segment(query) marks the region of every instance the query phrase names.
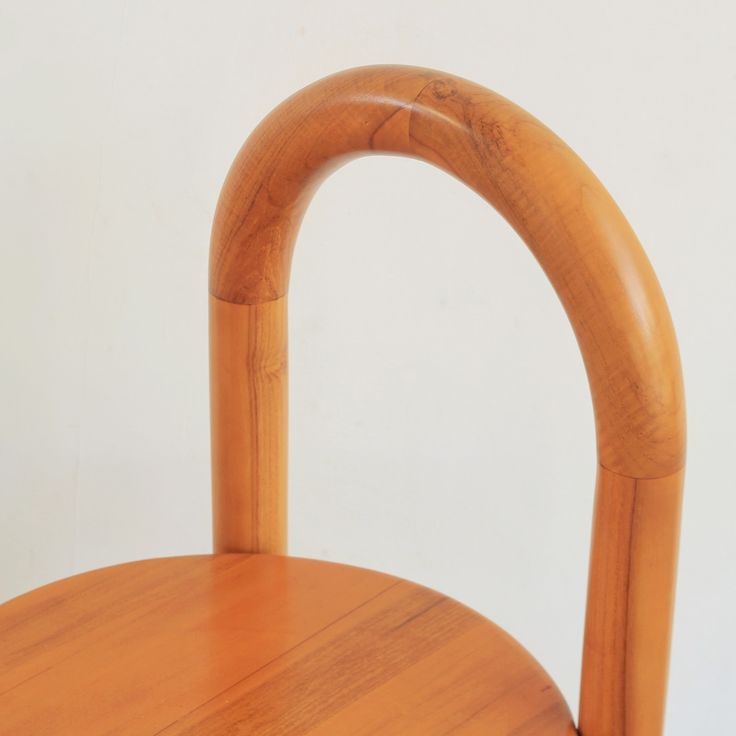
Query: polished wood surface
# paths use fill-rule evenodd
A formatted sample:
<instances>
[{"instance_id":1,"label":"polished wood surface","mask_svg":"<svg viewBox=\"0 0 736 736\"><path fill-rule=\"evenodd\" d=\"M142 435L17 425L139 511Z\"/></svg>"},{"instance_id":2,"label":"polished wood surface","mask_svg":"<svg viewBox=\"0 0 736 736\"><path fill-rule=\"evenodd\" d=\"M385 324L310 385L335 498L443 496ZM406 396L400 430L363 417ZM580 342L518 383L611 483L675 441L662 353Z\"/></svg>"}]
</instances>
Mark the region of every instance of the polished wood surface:
<instances>
[{"instance_id":1,"label":"polished wood surface","mask_svg":"<svg viewBox=\"0 0 736 736\"><path fill-rule=\"evenodd\" d=\"M630 226L602 185L570 148L532 116L504 98L470 82L443 73L407 67L368 67L338 74L307 87L276 108L250 136L236 158L223 188L213 226L210 268L210 293L223 301L257 305L286 295L293 244L305 209L318 184L338 166L359 155L394 152L421 158L455 175L491 203L521 235L547 273L572 323L587 367L596 414L600 464L619 474L642 478L666 476L682 468L684 443L682 387L677 347L669 315L656 277Z\"/></svg>"},{"instance_id":2,"label":"polished wood surface","mask_svg":"<svg viewBox=\"0 0 736 736\"><path fill-rule=\"evenodd\" d=\"M363 153L394 153L421 158L456 176L492 204L514 226L550 278L577 336L591 387L599 457L583 657L579 733L583 736L661 736L664 711L685 447L684 400L676 340L665 301L652 269L628 223L600 183L574 153L541 123L507 100L471 82L439 72L408 67L366 67L331 76L293 95L263 121L239 152L221 193L213 229L210 264L210 330L214 539L216 555L146 561L94 571L35 590L0 607L0 735L96 734L405 735L570 736L576 732L563 696L524 648L487 620L436 592L376 572L285 557L287 534L287 289L292 251L302 215L318 183L338 166ZM448 498L448 514L459 511Z\"/></svg>"},{"instance_id":3,"label":"polished wood surface","mask_svg":"<svg viewBox=\"0 0 736 736\"><path fill-rule=\"evenodd\" d=\"M666 694L667 669L676 567L683 472L659 479L630 479L600 467L594 519L581 691L580 729L582 734L660 734L663 727L662 705Z\"/></svg>"},{"instance_id":4,"label":"polished wood surface","mask_svg":"<svg viewBox=\"0 0 736 736\"><path fill-rule=\"evenodd\" d=\"M573 736L572 718L561 694L536 661L501 629L464 606L436 592L387 575L353 567L280 556L235 554L149 560L93 571L40 588L0 607L0 733L16 736L190 735L195 736L379 735L512 734L519 736Z\"/></svg>"},{"instance_id":5,"label":"polished wood surface","mask_svg":"<svg viewBox=\"0 0 736 736\"><path fill-rule=\"evenodd\" d=\"M571 149L536 119L502 97L468 81L440 72L409 67L386 66L350 70L319 81L292 96L265 118L239 151L222 190L213 227L210 263L212 340L213 474L216 549L220 551L286 551L286 301L292 251L303 213L319 183L334 169L361 154L399 154L420 158L452 174L480 194L517 230L550 279L573 327L587 369L595 416L599 466L583 663L580 726L583 736L656 736L662 732L685 446L685 411L678 350L668 310L657 279L632 229L602 185Z\"/></svg>"},{"instance_id":6,"label":"polished wood surface","mask_svg":"<svg viewBox=\"0 0 736 736\"><path fill-rule=\"evenodd\" d=\"M242 307L210 296L210 352L212 461L218 472L213 487L213 524L215 549L220 552L255 551L266 553L282 553L286 552L287 414L287 354L286 297L250 307L243 311Z\"/></svg>"}]
</instances>

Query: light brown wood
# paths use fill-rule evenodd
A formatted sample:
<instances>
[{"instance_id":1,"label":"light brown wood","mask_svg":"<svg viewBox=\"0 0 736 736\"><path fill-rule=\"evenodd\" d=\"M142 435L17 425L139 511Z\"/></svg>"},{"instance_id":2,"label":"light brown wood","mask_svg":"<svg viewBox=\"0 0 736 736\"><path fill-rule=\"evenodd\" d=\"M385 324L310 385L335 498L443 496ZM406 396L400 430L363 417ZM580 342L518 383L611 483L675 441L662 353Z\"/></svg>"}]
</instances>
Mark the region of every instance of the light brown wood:
<instances>
[{"instance_id":1,"label":"light brown wood","mask_svg":"<svg viewBox=\"0 0 736 736\"><path fill-rule=\"evenodd\" d=\"M151 560L102 569L43 587L0 606L0 733L16 736L184 735L381 735L512 734L519 736L571 736L575 733L570 712L555 685L530 655L498 627L462 605L431 590L381 573L335 564L267 555L222 555Z\"/></svg>"},{"instance_id":2,"label":"light brown wood","mask_svg":"<svg viewBox=\"0 0 736 736\"><path fill-rule=\"evenodd\" d=\"M519 233L546 272L561 301L577 337L589 379L595 416L600 469L592 553L582 683L581 724L583 736L655 736L661 732L667 671L685 435L684 401L677 345L667 307L653 271L633 231L605 189L578 157L540 122L509 101L473 83L440 72L409 67L366 67L337 74L307 87L280 105L258 126L238 154L221 193L213 229L210 265L211 312L215 333L232 337L213 340L213 475L217 550L270 551L282 549L285 537L286 377L264 379L264 365L285 365L286 343L285 303L293 245L305 209L317 186L330 172L356 156L375 153L408 155L426 160L460 179L494 206Z\"/></svg>"},{"instance_id":3,"label":"light brown wood","mask_svg":"<svg viewBox=\"0 0 736 736\"><path fill-rule=\"evenodd\" d=\"M286 293L292 248L306 206L320 181L338 166L361 154L398 153L423 158L458 177L491 203L520 233L550 278L574 327L589 375L596 416L600 462L607 468L630 477L662 477L682 468L684 443L682 390L677 348L668 311L653 271L628 223L598 180L561 140L534 118L505 99L473 83L437 72L406 67L368 67L339 74L311 85L282 104L261 123L241 149L225 182L214 221L210 266L210 293L227 302L256 304L279 298Z\"/></svg>"},{"instance_id":4,"label":"light brown wood","mask_svg":"<svg viewBox=\"0 0 736 736\"><path fill-rule=\"evenodd\" d=\"M286 297L256 305L233 304L210 296L210 323L212 463L219 471L213 475L213 520L215 549L220 552L250 550L267 553L286 553L287 411L287 358Z\"/></svg>"},{"instance_id":5,"label":"light brown wood","mask_svg":"<svg viewBox=\"0 0 736 736\"><path fill-rule=\"evenodd\" d=\"M681 471L663 478L638 480L620 476L601 467L599 471L594 519L581 691L580 729L582 734L601 736L660 734L663 727L663 705L665 697L678 542L683 475Z\"/></svg>"},{"instance_id":6,"label":"light brown wood","mask_svg":"<svg viewBox=\"0 0 736 736\"><path fill-rule=\"evenodd\" d=\"M581 687L580 732L583 736L658 736L662 733L684 460L684 404L677 346L668 311L654 273L629 225L599 182L568 147L535 119L505 99L467 81L438 72L407 67L370 67L337 74L299 92L268 116L243 146L225 183L214 222L210 268L210 318L214 535L216 551L248 553L154 560L98 570L45 586L0 606L0 732L23 736L106 734L395 735L485 734L496 736L572 736L576 731L563 697L537 662L514 640L480 615L426 588L370 571L267 554L286 550L287 408L287 288L292 248L305 207L319 182L334 168L362 153L395 153L423 158L459 178L492 204L518 231L551 279L575 331L588 374L595 413L599 457Z\"/></svg>"}]
</instances>

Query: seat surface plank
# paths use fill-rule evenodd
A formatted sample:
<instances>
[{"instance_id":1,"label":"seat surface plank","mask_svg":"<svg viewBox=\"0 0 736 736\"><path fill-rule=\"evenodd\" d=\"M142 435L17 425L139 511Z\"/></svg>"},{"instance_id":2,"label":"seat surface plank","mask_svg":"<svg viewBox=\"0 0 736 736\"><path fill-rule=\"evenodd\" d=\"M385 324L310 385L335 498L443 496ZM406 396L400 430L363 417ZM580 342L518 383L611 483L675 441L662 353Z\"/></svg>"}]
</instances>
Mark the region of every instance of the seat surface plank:
<instances>
[{"instance_id":1,"label":"seat surface plank","mask_svg":"<svg viewBox=\"0 0 736 736\"><path fill-rule=\"evenodd\" d=\"M472 610L430 589L384 574L353 567L289 557L229 554L146 560L88 572L40 588L0 605L0 731L17 736L179 735L328 736L483 734L494 736L572 736L575 732L570 713L559 691L537 662L505 632Z\"/></svg>"}]
</instances>

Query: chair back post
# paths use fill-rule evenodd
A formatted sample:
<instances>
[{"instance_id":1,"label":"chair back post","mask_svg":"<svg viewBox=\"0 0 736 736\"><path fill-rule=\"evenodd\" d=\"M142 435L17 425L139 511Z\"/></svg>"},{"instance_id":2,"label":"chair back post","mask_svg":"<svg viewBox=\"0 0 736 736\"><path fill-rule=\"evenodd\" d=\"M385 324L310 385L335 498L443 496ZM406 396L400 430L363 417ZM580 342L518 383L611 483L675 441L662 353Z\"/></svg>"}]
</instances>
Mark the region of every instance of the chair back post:
<instances>
[{"instance_id":1,"label":"chair back post","mask_svg":"<svg viewBox=\"0 0 736 736\"><path fill-rule=\"evenodd\" d=\"M210 260L210 321L214 538L216 551L286 552L287 379L287 291L292 250L302 216L317 186L331 171L358 155L399 154L426 160L460 179L497 209L527 244L556 290L576 335L589 378L596 423L598 467L581 684L580 733L584 736L657 736L662 730L674 588L685 441L684 399L677 345L667 306L653 271L633 231L605 189L582 161L544 125L508 100L466 80L431 70L394 66L352 69L316 82L282 103L258 126L237 155L221 193L214 222Z\"/></svg>"}]
</instances>

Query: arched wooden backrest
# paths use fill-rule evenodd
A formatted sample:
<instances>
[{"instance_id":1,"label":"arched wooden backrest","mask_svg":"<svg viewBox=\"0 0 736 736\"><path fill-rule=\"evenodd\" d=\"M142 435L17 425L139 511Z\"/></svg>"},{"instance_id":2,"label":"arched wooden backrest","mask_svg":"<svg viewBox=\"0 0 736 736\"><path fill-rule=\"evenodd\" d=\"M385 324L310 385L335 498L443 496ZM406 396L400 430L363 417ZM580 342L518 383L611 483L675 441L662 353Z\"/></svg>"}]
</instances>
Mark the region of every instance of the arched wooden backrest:
<instances>
[{"instance_id":1,"label":"arched wooden backrest","mask_svg":"<svg viewBox=\"0 0 736 736\"><path fill-rule=\"evenodd\" d=\"M421 158L456 176L493 205L519 233L549 277L573 326L587 370L594 404L599 459L582 675L580 730L584 736L655 736L661 732L667 672L685 442L683 391L677 346L668 310L656 277L630 226L601 184L576 155L540 122L502 97L468 81L432 70L386 65L349 70L310 85L278 106L248 138L229 172L218 205L213 229L210 265L210 321L214 530L216 551L286 552L287 359L286 298L292 249L305 208L319 183L334 169L356 156L372 153L399 154Z\"/></svg>"}]
</instances>

